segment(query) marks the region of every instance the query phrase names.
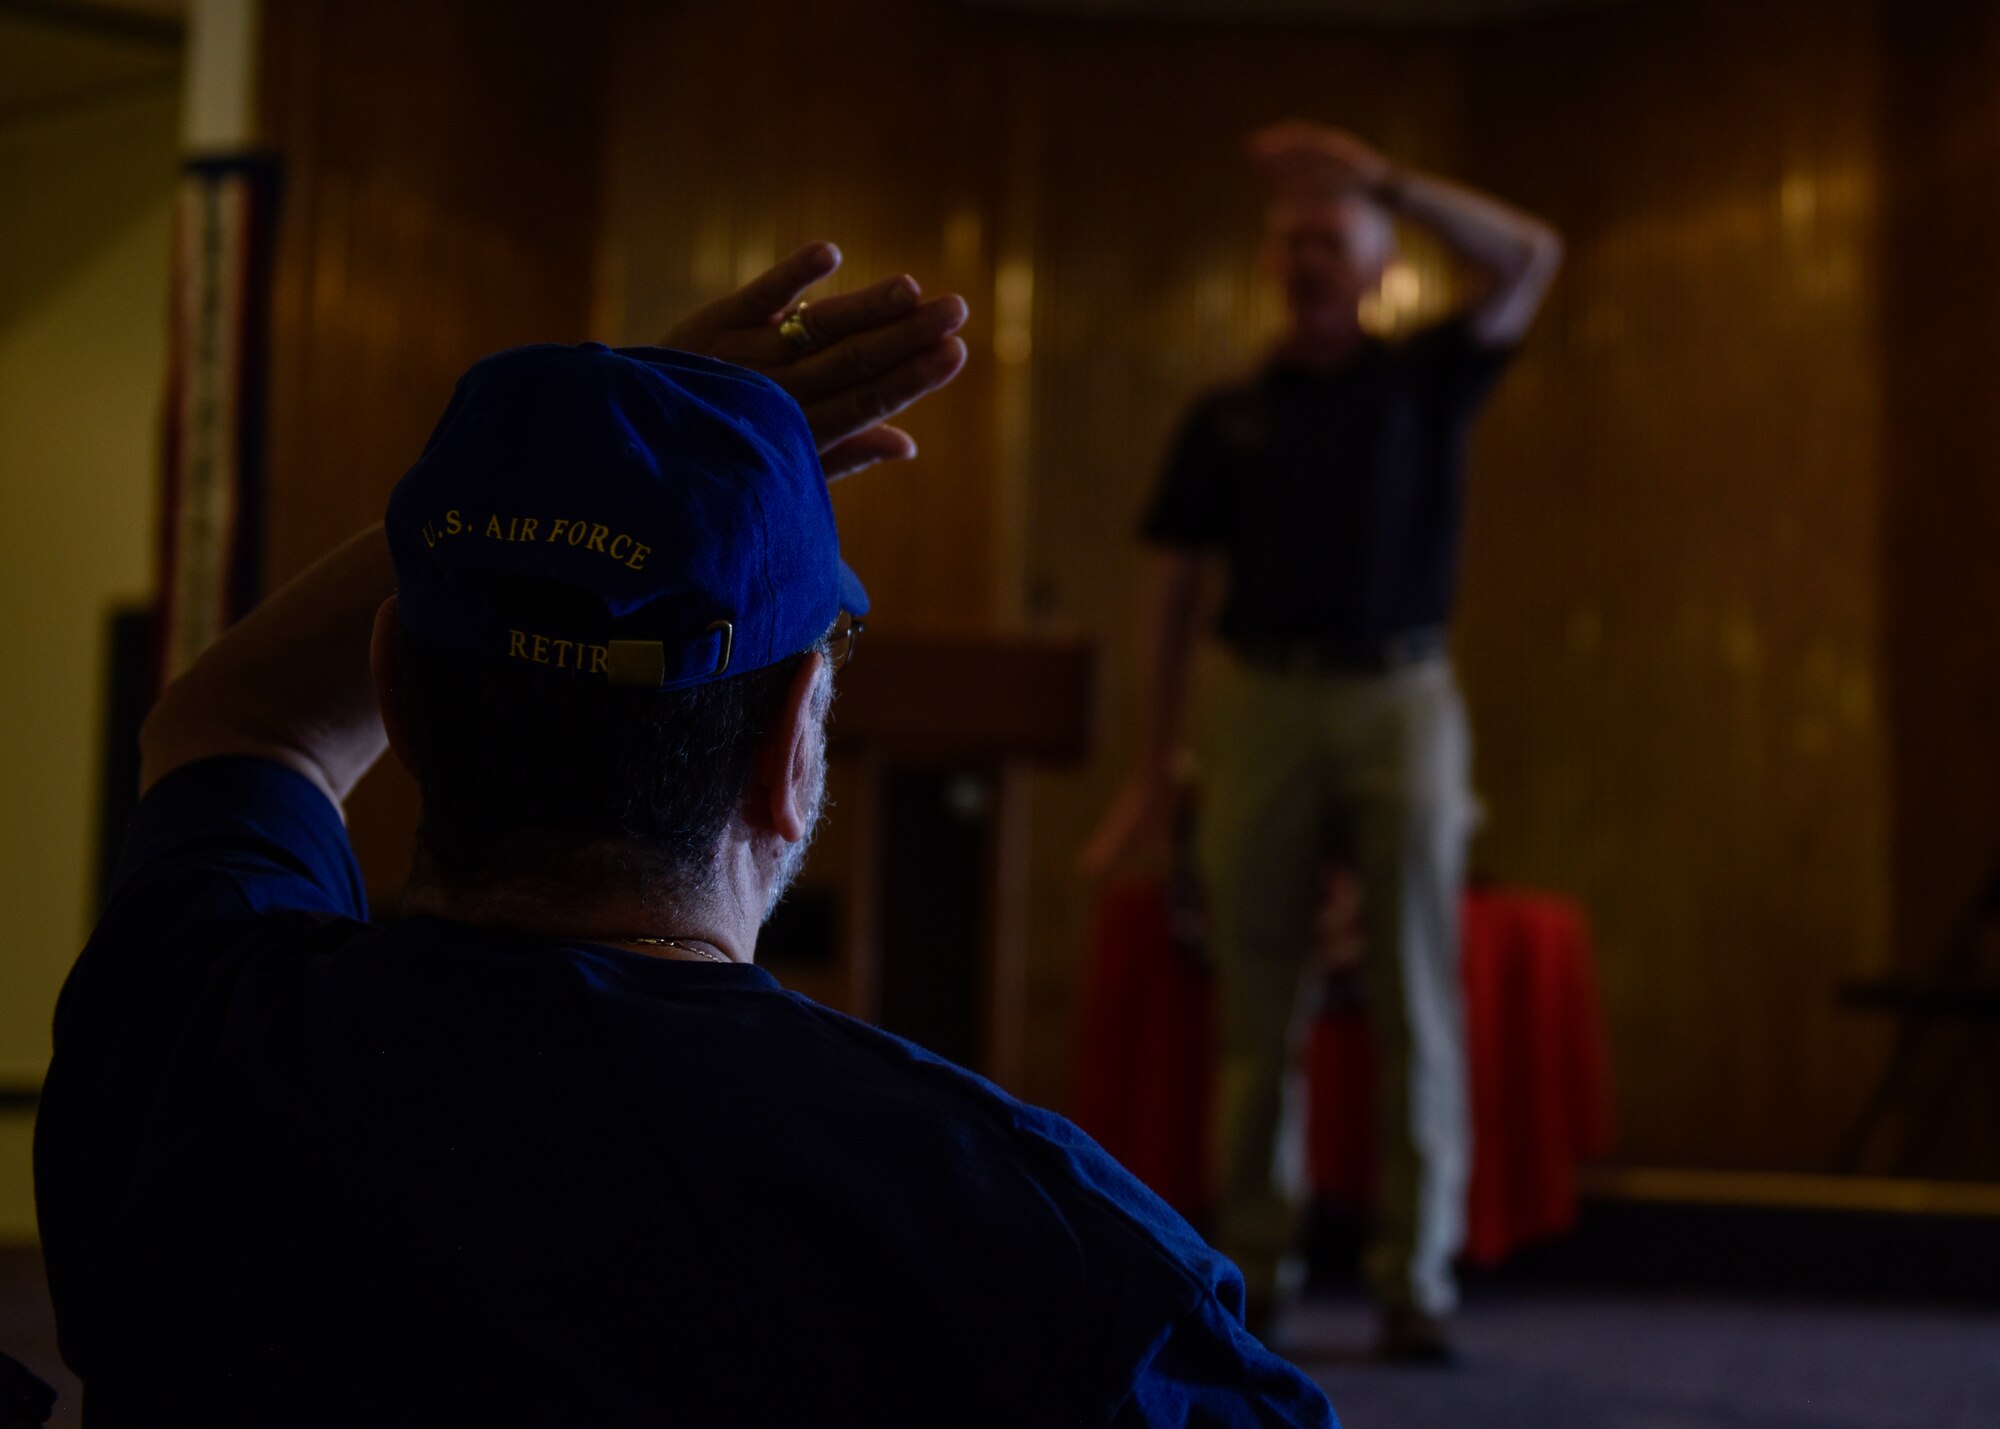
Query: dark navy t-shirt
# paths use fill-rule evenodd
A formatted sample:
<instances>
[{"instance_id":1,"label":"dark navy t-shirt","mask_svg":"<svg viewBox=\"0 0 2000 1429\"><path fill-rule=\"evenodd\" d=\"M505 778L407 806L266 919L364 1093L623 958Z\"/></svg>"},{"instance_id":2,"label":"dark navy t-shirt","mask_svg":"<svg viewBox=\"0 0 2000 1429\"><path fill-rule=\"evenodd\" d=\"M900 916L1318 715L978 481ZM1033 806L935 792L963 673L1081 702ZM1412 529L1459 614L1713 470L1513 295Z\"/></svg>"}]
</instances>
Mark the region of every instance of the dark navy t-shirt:
<instances>
[{"instance_id":1,"label":"dark navy t-shirt","mask_svg":"<svg viewBox=\"0 0 2000 1429\"><path fill-rule=\"evenodd\" d=\"M1466 449L1473 419L1511 358L1512 349L1480 345L1460 316L1393 343L1369 340L1343 368L1323 373L1277 363L1246 383L1215 390L1200 400L1184 421L1141 527L1145 540L1170 547L1218 550L1228 557L1229 587L1218 615L1218 635L1237 646L1269 641L1302 642L1361 656L1414 631L1440 630L1448 623L1456 591Z\"/></svg>"},{"instance_id":2,"label":"dark navy t-shirt","mask_svg":"<svg viewBox=\"0 0 2000 1429\"><path fill-rule=\"evenodd\" d=\"M383 1424L1332 1425L1323 1395L1244 1332L1237 1272L1075 1127L903 1042L785 991L761 968L660 960L593 943L513 936L428 918L374 928L337 810L306 779L267 761L220 758L170 774L139 805L109 907L63 991L36 1141L37 1196L64 1356L84 1381L92 1424Z\"/></svg>"}]
</instances>

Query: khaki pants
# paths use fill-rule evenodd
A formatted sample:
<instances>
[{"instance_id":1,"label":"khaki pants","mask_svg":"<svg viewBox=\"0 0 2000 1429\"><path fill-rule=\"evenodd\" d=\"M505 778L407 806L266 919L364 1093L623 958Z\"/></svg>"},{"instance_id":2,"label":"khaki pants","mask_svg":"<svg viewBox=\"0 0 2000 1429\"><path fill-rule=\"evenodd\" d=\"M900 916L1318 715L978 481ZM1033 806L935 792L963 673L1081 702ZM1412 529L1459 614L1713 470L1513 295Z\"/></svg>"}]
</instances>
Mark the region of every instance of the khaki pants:
<instances>
[{"instance_id":1,"label":"khaki pants","mask_svg":"<svg viewBox=\"0 0 2000 1429\"><path fill-rule=\"evenodd\" d=\"M1346 855L1361 877L1364 975L1380 1055L1376 1115L1381 1181L1366 1273L1383 1304L1445 1314L1456 1302L1451 1262L1462 1241L1470 1142L1457 912L1472 818L1469 726L1449 662L1443 656L1383 675L1277 673L1237 663L1228 671L1208 725L1199 847L1219 986L1221 1073L1217 1104L1220 1167L1218 1247L1238 1262L1253 1300L1276 1298L1296 1250L1305 1182L1298 1060L1303 998L1320 876L1330 856Z\"/></svg>"}]
</instances>

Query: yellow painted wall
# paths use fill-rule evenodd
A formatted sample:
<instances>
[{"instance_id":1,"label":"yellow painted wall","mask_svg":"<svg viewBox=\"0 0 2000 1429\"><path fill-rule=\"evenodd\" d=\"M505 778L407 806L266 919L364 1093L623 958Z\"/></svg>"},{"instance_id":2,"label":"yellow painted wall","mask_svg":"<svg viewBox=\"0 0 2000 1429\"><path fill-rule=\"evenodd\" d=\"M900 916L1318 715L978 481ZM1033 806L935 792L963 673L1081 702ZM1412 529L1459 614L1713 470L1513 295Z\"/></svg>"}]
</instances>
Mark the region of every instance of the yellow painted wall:
<instances>
[{"instance_id":1,"label":"yellow painted wall","mask_svg":"<svg viewBox=\"0 0 2000 1429\"><path fill-rule=\"evenodd\" d=\"M91 922L108 611L143 594L151 583L157 415L163 383L171 208L177 161L178 84L170 77L99 104L0 123L0 649L6 652L0 687L0 996L0 1084L34 1086L48 1061L50 1016L60 983ZM26 1112L0 1113L0 1239L33 1236Z\"/></svg>"}]
</instances>

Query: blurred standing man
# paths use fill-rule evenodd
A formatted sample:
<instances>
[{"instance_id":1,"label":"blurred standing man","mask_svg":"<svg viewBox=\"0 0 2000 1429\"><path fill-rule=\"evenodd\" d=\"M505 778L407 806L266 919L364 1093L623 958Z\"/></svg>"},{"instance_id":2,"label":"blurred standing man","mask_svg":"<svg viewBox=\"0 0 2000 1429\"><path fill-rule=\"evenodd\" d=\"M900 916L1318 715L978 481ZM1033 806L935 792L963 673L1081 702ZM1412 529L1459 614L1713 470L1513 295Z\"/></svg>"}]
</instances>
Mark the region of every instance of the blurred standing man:
<instances>
[{"instance_id":1,"label":"blurred standing man","mask_svg":"<svg viewBox=\"0 0 2000 1429\"><path fill-rule=\"evenodd\" d=\"M1319 883L1329 855L1344 852L1361 872L1368 987L1378 1035L1381 1188L1366 1270L1383 1309L1382 1352L1390 1358L1436 1362L1452 1357L1443 1322L1456 1303L1450 1263L1461 1242L1470 1145L1456 911L1473 812L1466 717L1446 650L1461 526L1464 456L1471 423L1533 318L1560 264L1562 241L1550 227L1491 198L1399 166L1348 134L1293 120L1251 135L1250 154L1275 187L1263 257L1285 298L1289 328L1261 372L1202 398L1184 423L1142 530L1159 554L1150 629L1151 675L1139 766L1084 852L1086 870L1104 872L1164 817L1208 555L1222 554L1229 576L1217 630L1231 657L1203 762L1201 855L1220 990L1219 1247L1243 1268L1255 1320L1268 1324L1297 1278L1299 1179L1280 1150L1292 1138L1284 1095ZM1432 230L1469 271L1469 301L1447 319L1392 344L1364 333L1358 313L1395 254L1395 217Z\"/></svg>"}]
</instances>

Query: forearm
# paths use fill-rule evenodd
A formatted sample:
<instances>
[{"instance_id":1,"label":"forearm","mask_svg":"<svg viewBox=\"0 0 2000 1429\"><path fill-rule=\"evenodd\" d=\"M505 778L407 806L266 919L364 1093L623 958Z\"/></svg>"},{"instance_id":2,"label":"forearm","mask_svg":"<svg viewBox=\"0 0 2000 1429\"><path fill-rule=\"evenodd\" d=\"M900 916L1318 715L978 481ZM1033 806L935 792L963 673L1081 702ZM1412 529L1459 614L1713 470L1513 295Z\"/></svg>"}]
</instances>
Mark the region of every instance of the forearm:
<instances>
[{"instance_id":1,"label":"forearm","mask_svg":"<svg viewBox=\"0 0 2000 1429\"><path fill-rule=\"evenodd\" d=\"M1375 189L1378 197L1390 211L1433 232L1466 264L1495 279L1506 279L1523 271L1552 246L1560 249L1560 237L1550 225L1495 198L1447 180L1411 170L1397 170Z\"/></svg>"},{"instance_id":2,"label":"forearm","mask_svg":"<svg viewBox=\"0 0 2000 1429\"><path fill-rule=\"evenodd\" d=\"M369 650L376 611L395 590L395 576L383 530L378 524L359 534L270 597L220 639L172 685L149 716L141 734L141 788L148 788L177 767L216 755L239 754L270 759L296 769L340 802L385 750L386 740L370 673Z\"/></svg>"},{"instance_id":3,"label":"forearm","mask_svg":"<svg viewBox=\"0 0 2000 1429\"><path fill-rule=\"evenodd\" d=\"M1480 345L1509 346L1523 336L1553 279L1562 255L1561 238L1550 225L1484 194L1435 177L1404 170L1351 134L1295 119L1266 127L1249 136L1249 150L1283 197L1315 203L1357 192L1371 196L1389 211L1434 232L1478 277L1478 291L1466 309L1471 337Z\"/></svg>"},{"instance_id":4,"label":"forearm","mask_svg":"<svg viewBox=\"0 0 2000 1429\"><path fill-rule=\"evenodd\" d=\"M1377 186L1376 192L1391 211L1433 232L1478 276L1478 286L1467 308L1473 336L1485 344L1506 345L1519 341L1534 318L1561 262L1563 247L1560 235L1547 223L1476 191L1427 175L1397 171Z\"/></svg>"}]
</instances>

